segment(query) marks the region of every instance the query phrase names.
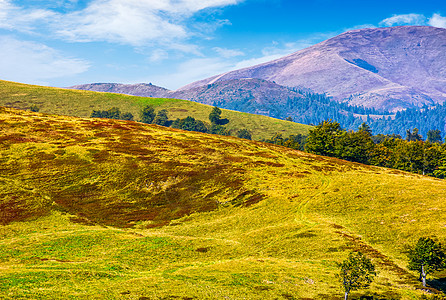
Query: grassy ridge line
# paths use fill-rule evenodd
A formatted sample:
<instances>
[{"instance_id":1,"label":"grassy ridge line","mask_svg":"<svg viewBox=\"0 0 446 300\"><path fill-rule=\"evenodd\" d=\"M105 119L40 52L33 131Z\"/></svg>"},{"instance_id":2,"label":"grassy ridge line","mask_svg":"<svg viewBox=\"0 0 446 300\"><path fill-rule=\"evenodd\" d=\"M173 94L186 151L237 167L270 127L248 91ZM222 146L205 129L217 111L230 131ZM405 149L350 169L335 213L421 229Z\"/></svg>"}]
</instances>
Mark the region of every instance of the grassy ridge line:
<instances>
[{"instance_id":1,"label":"grassy ridge line","mask_svg":"<svg viewBox=\"0 0 446 300\"><path fill-rule=\"evenodd\" d=\"M116 120L84 119L5 109L0 112L0 206L1 219L11 218L7 225L0 226L0 298L66 299L70 297L105 299L173 298L212 299L219 298L242 299L339 299L342 294L336 282L337 265L352 249L364 251L378 266L378 277L368 292L385 299L417 299L422 295L414 273L407 272L403 247L428 233L445 239L446 201L446 181L312 155L268 144ZM352 294L357 297L367 291Z\"/></svg>"},{"instance_id":2,"label":"grassy ridge line","mask_svg":"<svg viewBox=\"0 0 446 300\"><path fill-rule=\"evenodd\" d=\"M145 105L153 105L156 110L167 109L170 120L190 116L209 123L208 116L212 109L210 106L184 100L172 99L139 97L120 94L75 90L37 86L5 81L0 81L0 106L12 107L20 109L29 109L32 105L36 105L40 108L40 112L54 114L82 117L89 117L93 110L104 110L114 107L119 107L122 112L130 112L138 119L141 108ZM264 116L227 110L223 110L222 118L228 118L231 122L226 126L230 129L238 129L245 128L253 132L253 139L269 138L276 133L282 133L286 136L293 134L307 134L311 126L285 121Z\"/></svg>"}]
</instances>

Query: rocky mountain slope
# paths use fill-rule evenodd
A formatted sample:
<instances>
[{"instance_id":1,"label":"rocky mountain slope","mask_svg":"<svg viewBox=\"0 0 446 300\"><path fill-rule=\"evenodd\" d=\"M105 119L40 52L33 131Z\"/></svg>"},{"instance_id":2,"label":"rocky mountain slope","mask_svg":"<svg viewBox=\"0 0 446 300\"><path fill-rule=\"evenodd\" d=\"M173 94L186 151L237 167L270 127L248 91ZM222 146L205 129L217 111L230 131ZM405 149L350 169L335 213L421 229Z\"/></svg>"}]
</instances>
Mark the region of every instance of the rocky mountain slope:
<instances>
[{"instance_id":1,"label":"rocky mountain slope","mask_svg":"<svg viewBox=\"0 0 446 300\"><path fill-rule=\"evenodd\" d=\"M446 99L446 29L421 26L402 26L397 27L353 30L287 56L270 62L226 73L192 83L180 89L182 91L226 80L249 78L256 78L273 81L280 85L309 88L316 92L325 93L340 101L347 101L351 104L397 111L412 106L431 105L438 102L443 103Z\"/></svg>"},{"instance_id":2,"label":"rocky mountain slope","mask_svg":"<svg viewBox=\"0 0 446 300\"><path fill-rule=\"evenodd\" d=\"M286 106L287 99L292 98L302 99L303 95L297 91L291 89L266 80L248 78L246 79L237 79L215 82L217 83L197 87L186 90L171 91L167 96L174 98L191 100L192 101L210 105L214 105L228 109L253 113L262 114L279 117L285 117L279 112L273 112L280 106Z\"/></svg>"}]
</instances>

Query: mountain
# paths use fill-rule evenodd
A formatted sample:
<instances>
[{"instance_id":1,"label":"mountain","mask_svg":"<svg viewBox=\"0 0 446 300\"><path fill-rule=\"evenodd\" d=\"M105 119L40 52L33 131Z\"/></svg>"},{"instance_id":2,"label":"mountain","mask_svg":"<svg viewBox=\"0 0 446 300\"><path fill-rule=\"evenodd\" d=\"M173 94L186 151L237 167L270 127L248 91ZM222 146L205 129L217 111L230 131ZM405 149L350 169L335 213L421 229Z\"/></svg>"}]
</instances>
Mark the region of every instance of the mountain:
<instances>
[{"instance_id":1,"label":"mountain","mask_svg":"<svg viewBox=\"0 0 446 300\"><path fill-rule=\"evenodd\" d=\"M289 111L283 113L278 106L286 106L288 98L297 98L297 102L305 97L299 92L266 80L247 78L238 80L238 79L214 82L215 83L184 90L173 91L169 93L172 98L184 99L205 104L212 105L228 109L272 116L282 118L286 118Z\"/></svg>"},{"instance_id":2,"label":"mountain","mask_svg":"<svg viewBox=\"0 0 446 300\"><path fill-rule=\"evenodd\" d=\"M150 84L143 83L135 84L106 83L93 83L89 84L76 85L68 88L72 89L83 90L88 90L102 92L117 93L137 96L148 97L164 97L169 90Z\"/></svg>"},{"instance_id":3,"label":"mountain","mask_svg":"<svg viewBox=\"0 0 446 300\"><path fill-rule=\"evenodd\" d=\"M446 29L423 26L401 26L384 28L362 29L350 31L310 47L273 61L250 67L225 73L192 83L180 89L180 91L187 90L221 81L248 78L257 78L275 82L280 85L307 88L319 93L326 93L339 101L346 101L350 104L395 111L410 107L443 103L446 99Z\"/></svg>"},{"instance_id":4,"label":"mountain","mask_svg":"<svg viewBox=\"0 0 446 300\"><path fill-rule=\"evenodd\" d=\"M429 274L429 288L422 288L416 272L408 271L406 249L422 236L436 236L442 241L445 237L446 204L445 200L446 181L390 169L373 167L310 154L268 144L229 137L190 132L136 122L51 115L0 107L0 299L240 299L340 299L343 295L337 276L340 263L353 251L361 250L377 267L377 277L368 289L352 292L351 299L425 299L438 289L444 289L444 273Z\"/></svg>"}]
</instances>

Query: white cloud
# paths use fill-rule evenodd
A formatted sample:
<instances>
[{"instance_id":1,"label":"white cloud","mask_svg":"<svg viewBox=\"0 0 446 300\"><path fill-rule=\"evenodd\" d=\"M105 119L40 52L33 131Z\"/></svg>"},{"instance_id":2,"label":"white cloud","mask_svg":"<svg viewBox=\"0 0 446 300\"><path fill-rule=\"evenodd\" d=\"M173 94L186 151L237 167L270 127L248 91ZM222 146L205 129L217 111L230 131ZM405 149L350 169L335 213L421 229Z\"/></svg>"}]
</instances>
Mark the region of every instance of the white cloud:
<instances>
[{"instance_id":1,"label":"white cloud","mask_svg":"<svg viewBox=\"0 0 446 300\"><path fill-rule=\"evenodd\" d=\"M82 9L78 9L77 0L56 0L52 7L65 7L65 13L52 10L46 5L29 2L21 6L15 5L13 0L0 0L0 28L21 32L43 35L71 42L102 42L117 43L136 47L137 51L147 53L149 60L158 61L166 59L166 54L156 50L151 54L148 49L163 49L169 52L173 51L198 55L202 55L197 46L191 43L192 38L209 38L219 27L231 24L228 20L223 20L212 18L205 21L198 22L192 17L197 13L206 9L210 9L237 4L246 0L89 0Z\"/></svg>"},{"instance_id":2,"label":"white cloud","mask_svg":"<svg viewBox=\"0 0 446 300\"><path fill-rule=\"evenodd\" d=\"M433 15L429 20L428 24L435 27L446 28L446 17L443 17L439 14L433 14Z\"/></svg>"},{"instance_id":3,"label":"white cloud","mask_svg":"<svg viewBox=\"0 0 446 300\"><path fill-rule=\"evenodd\" d=\"M149 61L152 62L160 62L164 60L168 59L169 55L167 51L163 49L154 49L149 56Z\"/></svg>"},{"instance_id":4,"label":"white cloud","mask_svg":"<svg viewBox=\"0 0 446 300\"><path fill-rule=\"evenodd\" d=\"M23 32L31 32L33 29L33 25L40 22L45 22L50 19L56 17L57 14L51 11L42 9L26 9L13 5L10 0L0 0L0 28L11 30L15 30Z\"/></svg>"},{"instance_id":5,"label":"white cloud","mask_svg":"<svg viewBox=\"0 0 446 300\"><path fill-rule=\"evenodd\" d=\"M68 58L58 51L45 45L38 43L26 41L20 41L10 37L4 36L0 36L0 78L6 80L30 83L39 84L44 84L46 79L75 75L87 71L89 67L89 63L83 60L72 58Z\"/></svg>"},{"instance_id":6,"label":"white cloud","mask_svg":"<svg viewBox=\"0 0 446 300\"><path fill-rule=\"evenodd\" d=\"M214 47L213 50L217 52L221 57L226 58L230 58L234 57L241 56L245 55L245 53L239 50L223 48L218 47Z\"/></svg>"},{"instance_id":7,"label":"white cloud","mask_svg":"<svg viewBox=\"0 0 446 300\"><path fill-rule=\"evenodd\" d=\"M379 24L380 26L384 26L405 25L425 25L427 20L425 16L421 14L403 14L399 15L393 15L392 17L382 20Z\"/></svg>"},{"instance_id":8,"label":"white cloud","mask_svg":"<svg viewBox=\"0 0 446 300\"><path fill-rule=\"evenodd\" d=\"M405 25L428 26L426 25L443 28L446 28L446 18L437 13L435 13L429 18L421 14L410 14L394 15L391 17L385 19L378 24L381 26L386 26Z\"/></svg>"},{"instance_id":9,"label":"white cloud","mask_svg":"<svg viewBox=\"0 0 446 300\"><path fill-rule=\"evenodd\" d=\"M170 44L172 40L184 40L194 34L187 25L187 20L195 13L204 9L235 4L242 0L134 0L93 0L85 9L65 15L61 23L53 24L55 30L58 35L71 41L100 41L115 42L140 46L148 43L163 44ZM215 29L227 23L225 20L216 20L214 24L208 24L201 29L203 30Z\"/></svg>"}]
</instances>

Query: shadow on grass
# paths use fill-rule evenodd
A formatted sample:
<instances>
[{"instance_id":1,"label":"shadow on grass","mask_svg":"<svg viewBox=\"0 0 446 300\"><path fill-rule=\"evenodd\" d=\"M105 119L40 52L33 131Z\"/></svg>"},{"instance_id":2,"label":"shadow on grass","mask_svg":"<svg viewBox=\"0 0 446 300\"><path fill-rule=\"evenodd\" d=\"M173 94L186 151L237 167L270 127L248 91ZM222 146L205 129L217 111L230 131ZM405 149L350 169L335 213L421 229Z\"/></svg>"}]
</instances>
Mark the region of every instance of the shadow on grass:
<instances>
[{"instance_id":1,"label":"shadow on grass","mask_svg":"<svg viewBox=\"0 0 446 300\"><path fill-rule=\"evenodd\" d=\"M444 278L434 279L436 280L430 280L428 281L428 285L444 293L446 293L446 277L442 277Z\"/></svg>"}]
</instances>

